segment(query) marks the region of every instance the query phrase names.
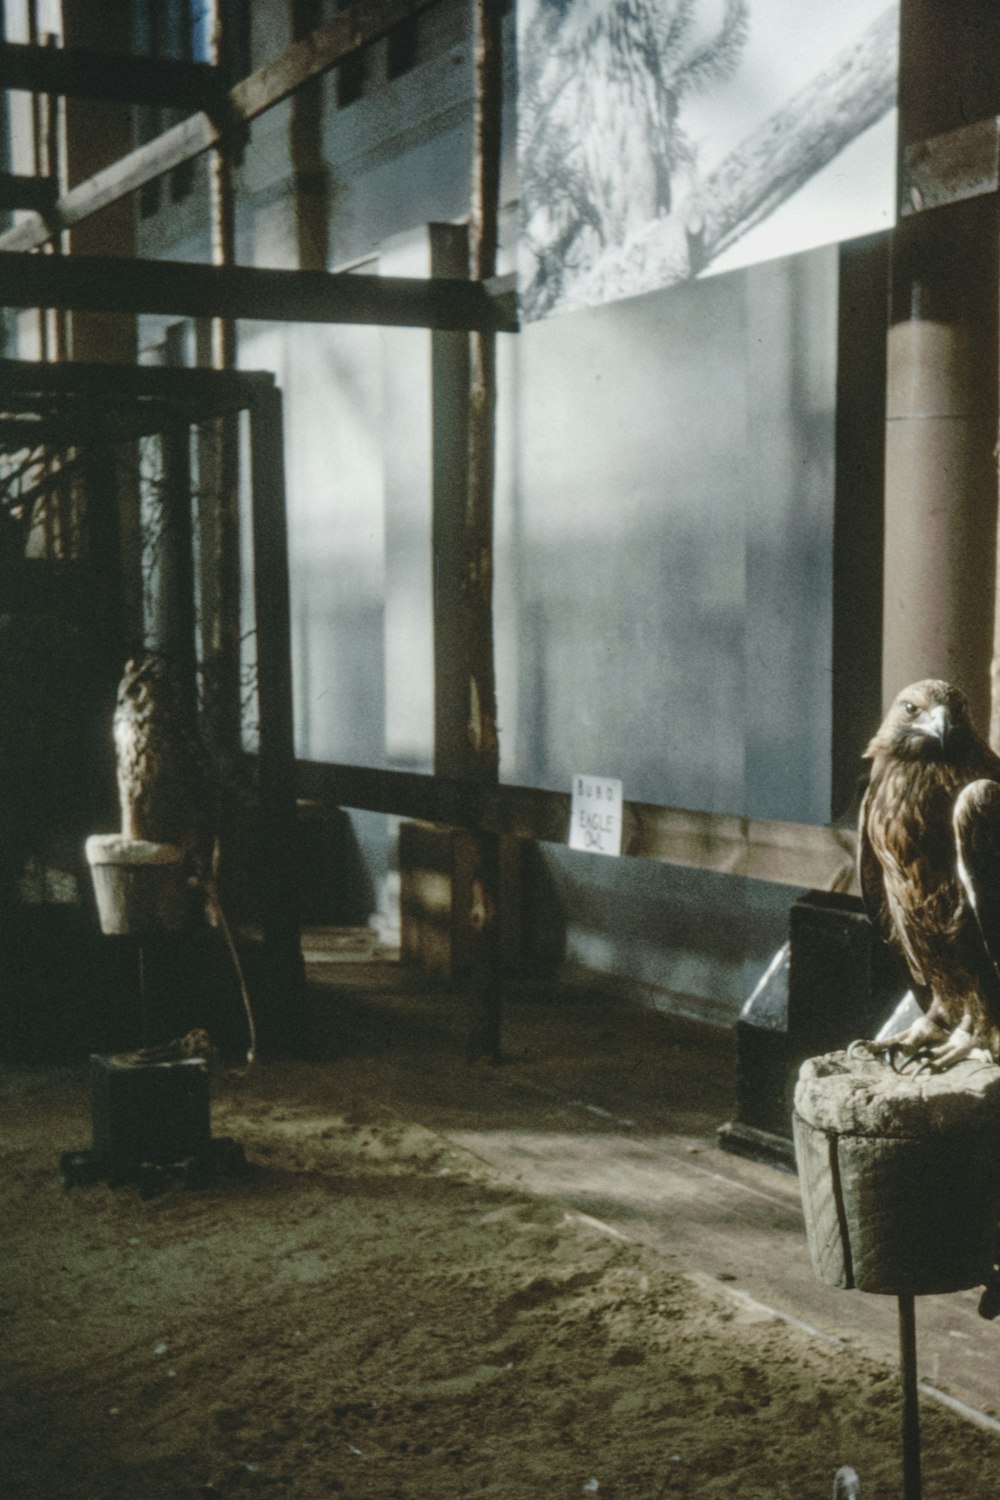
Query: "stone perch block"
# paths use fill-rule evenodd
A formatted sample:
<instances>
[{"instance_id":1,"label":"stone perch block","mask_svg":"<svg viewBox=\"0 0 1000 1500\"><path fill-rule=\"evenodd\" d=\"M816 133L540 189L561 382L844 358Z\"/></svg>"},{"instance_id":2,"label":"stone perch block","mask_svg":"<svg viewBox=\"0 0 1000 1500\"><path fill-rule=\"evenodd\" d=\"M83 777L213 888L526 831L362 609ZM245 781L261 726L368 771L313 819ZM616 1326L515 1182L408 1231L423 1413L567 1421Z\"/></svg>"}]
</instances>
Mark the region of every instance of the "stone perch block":
<instances>
[{"instance_id":1,"label":"stone perch block","mask_svg":"<svg viewBox=\"0 0 1000 1500\"><path fill-rule=\"evenodd\" d=\"M804 1062L795 1091L793 1129L809 1249L817 1278L830 1286L887 1294L939 1295L980 1285L989 1279L994 1266L1000 1210L1000 1066L969 1059L942 1073L897 1073L879 1057L837 1051Z\"/></svg>"}]
</instances>

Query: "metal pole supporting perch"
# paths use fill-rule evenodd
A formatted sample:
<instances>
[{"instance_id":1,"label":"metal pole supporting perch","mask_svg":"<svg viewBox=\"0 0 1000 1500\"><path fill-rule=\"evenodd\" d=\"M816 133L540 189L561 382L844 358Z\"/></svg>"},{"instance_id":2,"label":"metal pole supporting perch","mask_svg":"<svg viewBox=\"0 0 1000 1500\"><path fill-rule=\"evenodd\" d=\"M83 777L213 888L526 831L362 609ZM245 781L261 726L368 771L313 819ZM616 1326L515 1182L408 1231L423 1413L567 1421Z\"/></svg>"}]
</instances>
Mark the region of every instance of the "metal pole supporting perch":
<instances>
[{"instance_id":1,"label":"metal pole supporting perch","mask_svg":"<svg viewBox=\"0 0 1000 1500\"><path fill-rule=\"evenodd\" d=\"M915 1318L915 1299L913 1293L899 1293L898 1300L901 1371L903 1399L902 1421L903 1493L904 1500L921 1500L922 1489Z\"/></svg>"},{"instance_id":2,"label":"metal pole supporting perch","mask_svg":"<svg viewBox=\"0 0 1000 1500\"><path fill-rule=\"evenodd\" d=\"M795 1092L793 1125L806 1231L814 1271L825 1285L897 1297L902 1398L903 1500L921 1500L922 1489L915 1318L916 1295L943 1295L985 1284L992 1275L1000 1200L1000 1067L968 1059L942 1072L892 1069L877 1051L854 1048L809 1060L802 1066Z\"/></svg>"}]
</instances>

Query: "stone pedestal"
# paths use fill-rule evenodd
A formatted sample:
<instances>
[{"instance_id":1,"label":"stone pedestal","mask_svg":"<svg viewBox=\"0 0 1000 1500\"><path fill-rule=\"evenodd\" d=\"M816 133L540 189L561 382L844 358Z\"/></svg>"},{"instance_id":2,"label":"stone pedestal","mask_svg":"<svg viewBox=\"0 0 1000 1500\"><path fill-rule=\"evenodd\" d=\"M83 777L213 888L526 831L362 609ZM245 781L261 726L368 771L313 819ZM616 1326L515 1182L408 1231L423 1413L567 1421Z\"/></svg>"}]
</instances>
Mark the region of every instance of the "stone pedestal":
<instances>
[{"instance_id":1,"label":"stone pedestal","mask_svg":"<svg viewBox=\"0 0 1000 1500\"><path fill-rule=\"evenodd\" d=\"M794 1100L794 1137L810 1253L817 1278L829 1285L877 1293L917 1295L949 1293L986 1283L994 1267L1000 1204L1000 1066L968 1060L942 1073L897 1073L878 1056L835 1052L807 1061L801 1069Z\"/></svg>"}]
</instances>

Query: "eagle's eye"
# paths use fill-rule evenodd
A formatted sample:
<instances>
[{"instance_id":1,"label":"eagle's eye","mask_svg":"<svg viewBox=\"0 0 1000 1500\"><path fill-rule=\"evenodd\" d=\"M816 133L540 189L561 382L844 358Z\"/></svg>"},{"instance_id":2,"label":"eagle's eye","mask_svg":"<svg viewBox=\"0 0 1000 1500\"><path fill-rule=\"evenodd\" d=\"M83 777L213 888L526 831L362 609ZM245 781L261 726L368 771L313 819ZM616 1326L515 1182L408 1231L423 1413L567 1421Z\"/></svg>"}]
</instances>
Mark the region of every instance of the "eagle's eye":
<instances>
[{"instance_id":1,"label":"eagle's eye","mask_svg":"<svg viewBox=\"0 0 1000 1500\"><path fill-rule=\"evenodd\" d=\"M917 707L914 703L907 701L902 704L904 711L908 717L914 718L918 711Z\"/></svg>"}]
</instances>

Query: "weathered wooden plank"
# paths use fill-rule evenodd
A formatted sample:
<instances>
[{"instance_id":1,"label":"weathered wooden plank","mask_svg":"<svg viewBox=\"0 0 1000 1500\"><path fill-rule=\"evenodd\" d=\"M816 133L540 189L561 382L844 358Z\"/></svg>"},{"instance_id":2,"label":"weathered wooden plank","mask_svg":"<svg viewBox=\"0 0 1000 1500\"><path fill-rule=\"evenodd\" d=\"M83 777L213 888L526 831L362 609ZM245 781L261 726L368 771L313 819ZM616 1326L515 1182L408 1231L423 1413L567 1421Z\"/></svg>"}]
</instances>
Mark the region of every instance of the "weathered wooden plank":
<instances>
[{"instance_id":1,"label":"weathered wooden plank","mask_svg":"<svg viewBox=\"0 0 1000 1500\"><path fill-rule=\"evenodd\" d=\"M206 63L106 52L80 48L61 48L3 41L0 45L0 88L12 90L132 103L171 105L183 109L215 109L226 92L222 73Z\"/></svg>"},{"instance_id":2,"label":"weathered wooden plank","mask_svg":"<svg viewBox=\"0 0 1000 1500\"><path fill-rule=\"evenodd\" d=\"M838 889L855 889L853 867L855 838L853 830L748 818L639 803L626 803L622 852L639 857L659 859L669 863L809 887L824 888L839 876Z\"/></svg>"},{"instance_id":3,"label":"weathered wooden plank","mask_svg":"<svg viewBox=\"0 0 1000 1500\"><path fill-rule=\"evenodd\" d=\"M10 400L65 394L83 394L93 399L114 396L126 396L140 399L189 400L194 403L211 406L214 399L248 405L260 389L274 386L274 375L268 371L245 371L223 372L206 369L143 365L139 366L83 362L48 364L27 360L1 359L0 364L0 396Z\"/></svg>"},{"instance_id":4,"label":"weathered wooden plank","mask_svg":"<svg viewBox=\"0 0 1000 1500\"><path fill-rule=\"evenodd\" d=\"M242 732L241 675L240 440L239 416L233 412L220 416L210 431L203 427L200 440L203 493L214 497L198 506L202 648L206 676L212 688L206 695L205 732L211 749L222 765L230 765L238 758ZM236 265L236 142L226 136L211 154L209 175L212 263L224 267ZM231 317L216 317L209 324L211 366L217 370L232 371L237 367L237 322ZM219 66L230 49L229 22L232 8L223 0L211 0L211 59Z\"/></svg>"},{"instance_id":5,"label":"weathered wooden plank","mask_svg":"<svg viewBox=\"0 0 1000 1500\"><path fill-rule=\"evenodd\" d=\"M471 334L467 412L468 452L464 525L457 534L460 587L458 616L463 627L454 645L465 672L465 774L495 787L500 773L493 611L496 369L495 330L479 329ZM479 284L495 275L498 229L503 79L501 17L498 0L475 0L473 149L469 231L470 275ZM500 848L497 833L480 826L473 839L473 867L467 907L460 913L470 961L464 984L469 1012L468 1061L501 1061L501 1011L499 977Z\"/></svg>"},{"instance_id":6,"label":"weathered wooden plank","mask_svg":"<svg viewBox=\"0 0 1000 1500\"><path fill-rule=\"evenodd\" d=\"M69 229L148 183L208 150L220 139L221 131L205 113L197 113L78 184L60 196L47 219L33 213L0 236L0 251L25 251L38 248L59 231Z\"/></svg>"},{"instance_id":7,"label":"weathered wooden plank","mask_svg":"<svg viewBox=\"0 0 1000 1500\"><path fill-rule=\"evenodd\" d=\"M271 372L217 372L206 369L173 369L163 366L124 366L79 362L56 365L32 361L0 360L0 443L6 451L42 445L61 446L92 442L96 434L101 441L114 443L165 430L181 421L199 422L216 413L250 407L259 392L275 385Z\"/></svg>"},{"instance_id":8,"label":"weathered wooden plank","mask_svg":"<svg viewBox=\"0 0 1000 1500\"><path fill-rule=\"evenodd\" d=\"M972 198L995 193L1000 189L1000 118L994 116L907 146L903 150L901 166L900 209L904 216Z\"/></svg>"},{"instance_id":9,"label":"weathered wooden plank","mask_svg":"<svg viewBox=\"0 0 1000 1500\"><path fill-rule=\"evenodd\" d=\"M0 250L30 250L41 246L59 230L69 228L216 145L226 129L238 129L290 95L297 88L385 34L396 25L427 8L435 0L363 0L290 47L287 51L233 87L211 115L202 110L80 183L61 196L48 219L34 213L0 236Z\"/></svg>"},{"instance_id":10,"label":"weathered wooden plank","mask_svg":"<svg viewBox=\"0 0 1000 1500\"><path fill-rule=\"evenodd\" d=\"M684 867L745 876L793 887L856 890L854 871L855 836L853 830L757 819L626 801L623 854ZM299 761L297 774L300 794L322 802L561 844L569 842L570 793L337 764Z\"/></svg>"},{"instance_id":11,"label":"weathered wooden plank","mask_svg":"<svg viewBox=\"0 0 1000 1500\"><path fill-rule=\"evenodd\" d=\"M0 261L0 305L69 308L78 310L168 314L179 317L206 317L418 327L453 331L501 327L502 313L483 286L465 281L393 278L342 273L216 266L169 261L77 256L57 257L10 251Z\"/></svg>"}]
</instances>

